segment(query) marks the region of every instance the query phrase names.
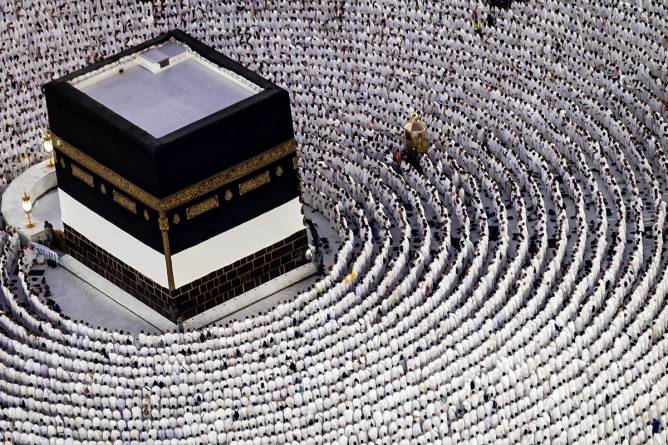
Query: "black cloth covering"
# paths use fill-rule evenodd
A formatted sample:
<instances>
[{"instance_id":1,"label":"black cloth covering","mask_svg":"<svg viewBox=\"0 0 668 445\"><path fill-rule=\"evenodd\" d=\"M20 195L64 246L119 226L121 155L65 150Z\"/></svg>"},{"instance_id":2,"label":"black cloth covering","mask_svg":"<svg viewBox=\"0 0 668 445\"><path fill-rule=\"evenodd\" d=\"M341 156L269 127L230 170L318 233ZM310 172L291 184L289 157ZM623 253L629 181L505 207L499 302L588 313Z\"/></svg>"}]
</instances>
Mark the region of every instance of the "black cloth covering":
<instances>
[{"instance_id":1,"label":"black cloth covering","mask_svg":"<svg viewBox=\"0 0 668 445\"><path fill-rule=\"evenodd\" d=\"M64 140L120 175L158 198L162 198L254 156L294 137L288 92L240 65L236 62L180 31L171 31L142 44L44 85L50 129ZM240 75L263 88L263 91L160 138L156 138L75 88L69 81L128 55L165 42L171 38L179 40L208 60Z\"/></svg>"}]
</instances>

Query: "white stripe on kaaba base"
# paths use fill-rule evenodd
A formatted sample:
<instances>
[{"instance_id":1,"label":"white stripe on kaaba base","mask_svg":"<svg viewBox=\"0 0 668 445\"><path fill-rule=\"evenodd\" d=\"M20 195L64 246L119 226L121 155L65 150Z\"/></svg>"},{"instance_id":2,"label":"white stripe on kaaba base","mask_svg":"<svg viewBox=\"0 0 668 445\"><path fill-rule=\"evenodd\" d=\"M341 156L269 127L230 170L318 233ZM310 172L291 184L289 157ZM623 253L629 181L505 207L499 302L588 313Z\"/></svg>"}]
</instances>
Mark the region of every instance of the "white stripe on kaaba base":
<instances>
[{"instance_id":1,"label":"white stripe on kaaba base","mask_svg":"<svg viewBox=\"0 0 668 445\"><path fill-rule=\"evenodd\" d=\"M68 225L99 247L160 285L164 287L168 287L167 273L164 255L148 246L91 210L59 188L61 215L63 223ZM125 211L123 208L118 211Z\"/></svg>"},{"instance_id":2,"label":"white stripe on kaaba base","mask_svg":"<svg viewBox=\"0 0 668 445\"><path fill-rule=\"evenodd\" d=\"M250 255L257 251L270 246L304 229L299 198L298 197L255 218L172 256L175 286L180 287ZM99 247L162 286L168 287L167 275L164 255L148 246L91 210L59 188L62 221Z\"/></svg>"},{"instance_id":3,"label":"white stripe on kaaba base","mask_svg":"<svg viewBox=\"0 0 668 445\"><path fill-rule=\"evenodd\" d=\"M303 219L299 197L294 199L255 218L172 256L175 284L177 288L248 256L262 249L270 246L304 229Z\"/></svg>"}]
</instances>

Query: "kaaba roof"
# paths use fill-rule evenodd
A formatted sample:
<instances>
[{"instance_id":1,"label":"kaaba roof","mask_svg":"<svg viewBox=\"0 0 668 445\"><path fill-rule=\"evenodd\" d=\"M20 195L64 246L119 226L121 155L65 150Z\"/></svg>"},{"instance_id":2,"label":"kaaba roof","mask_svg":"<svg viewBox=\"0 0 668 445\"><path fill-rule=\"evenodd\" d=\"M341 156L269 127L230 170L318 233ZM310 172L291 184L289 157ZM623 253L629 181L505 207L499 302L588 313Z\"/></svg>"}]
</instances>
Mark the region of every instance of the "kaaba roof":
<instances>
[{"instance_id":1,"label":"kaaba roof","mask_svg":"<svg viewBox=\"0 0 668 445\"><path fill-rule=\"evenodd\" d=\"M260 92L262 88L228 70L210 63L176 39L124 58L125 60L108 65L74 79L72 84L89 96L155 137L161 137Z\"/></svg>"},{"instance_id":2,"label":"kaaba roof","mask_svg":"<svg viewBox=\"0 0 668 445\"><path fill-rule=\"evenodd\" d=\"M180 31L170 31L151 40L46 84L45 88L50 130L61 139L128 181L160 199L241 163L293 138L289 95L286 91L227 57Z\"/></svg>"}]
</instances>

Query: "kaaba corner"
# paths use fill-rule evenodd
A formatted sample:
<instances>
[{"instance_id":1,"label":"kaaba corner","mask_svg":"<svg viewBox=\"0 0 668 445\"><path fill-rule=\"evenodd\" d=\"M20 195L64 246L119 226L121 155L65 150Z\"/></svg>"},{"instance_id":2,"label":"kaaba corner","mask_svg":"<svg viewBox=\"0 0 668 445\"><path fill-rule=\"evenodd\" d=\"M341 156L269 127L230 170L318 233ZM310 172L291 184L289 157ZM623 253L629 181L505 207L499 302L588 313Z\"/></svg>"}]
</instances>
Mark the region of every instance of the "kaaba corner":
<instances>
[{"instance_id":1,"label":"kaaba corner","mask_svg":"<svg viewBox=\"0 0 668 445\"><path fill-rule=\"evenodd\" d=\"M308 263L305 255L308 245L299 190L298 164L288 92L179 30L171 32L44 85L51 136L55 150L60 203L68 254L171 320L190 318Z\"/></svg>"}]
</instances>

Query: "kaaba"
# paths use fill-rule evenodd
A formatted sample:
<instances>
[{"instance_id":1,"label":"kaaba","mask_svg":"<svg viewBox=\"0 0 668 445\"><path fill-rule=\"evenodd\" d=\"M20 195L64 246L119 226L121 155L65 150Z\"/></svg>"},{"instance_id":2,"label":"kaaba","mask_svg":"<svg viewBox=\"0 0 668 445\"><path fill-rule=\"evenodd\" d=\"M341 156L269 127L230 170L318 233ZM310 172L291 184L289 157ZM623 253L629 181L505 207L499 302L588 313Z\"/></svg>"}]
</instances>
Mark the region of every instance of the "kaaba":
<instances>
[{"instance_id":1,"label":"kaaba","mask_svg":"<svg viewBox=\"0 0 668 445\"><path fill-rule=\"evenodd\" d=\"M308 263L306 254L308 243L299 191L298 164L288 92L181 31L173 31L44 85L50 131L55 152L60 204L68 254L171 320L190 318Z\"/></svg>"}]
</instances>

